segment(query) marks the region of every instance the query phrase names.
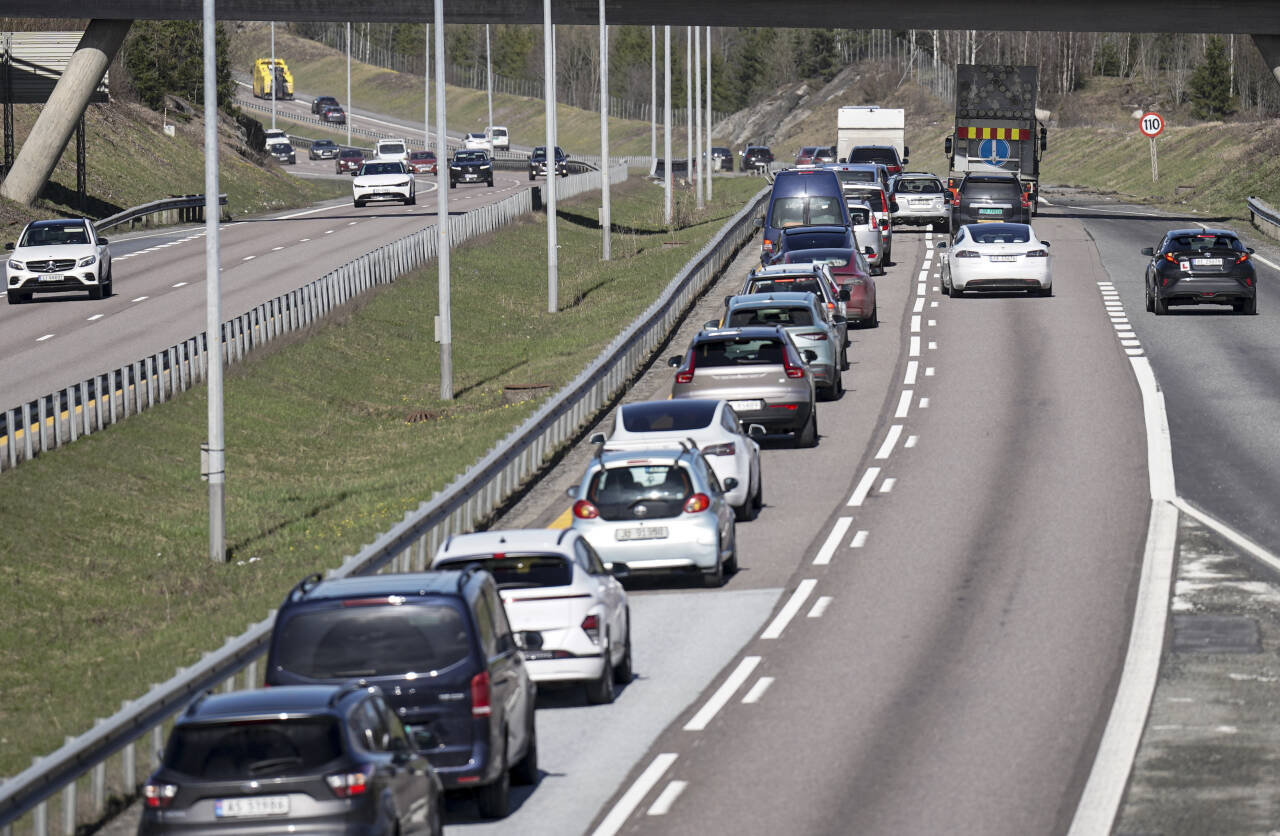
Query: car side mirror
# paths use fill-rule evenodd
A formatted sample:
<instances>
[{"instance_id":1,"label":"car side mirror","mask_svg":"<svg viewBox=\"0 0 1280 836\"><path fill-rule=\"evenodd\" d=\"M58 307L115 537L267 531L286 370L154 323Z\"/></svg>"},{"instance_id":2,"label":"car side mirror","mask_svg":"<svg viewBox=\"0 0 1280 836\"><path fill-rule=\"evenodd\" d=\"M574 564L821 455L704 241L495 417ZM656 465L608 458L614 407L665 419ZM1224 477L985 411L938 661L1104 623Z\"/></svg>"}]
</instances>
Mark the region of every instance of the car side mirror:
<instances>
[{"instance_id":1,"label":"car side mirror","mask_svg":"<svg viewBox=\"0 0 1280 836\"><path fill-rule=\"evenodd\" d=\"M847 323L847 318L843 316L837 314L832 317L834 324L838 325Z\"/></svg>"},{"instance_id":2,"label":"car side mirror","mask_svg":"<svg viewBox=\"0 0 1280 836\"><path fill-rule=\"evenodd\" d=\"M747 436L753 439L759 439L765 437L767 433L764 427L758 424L752 424L747 426Z\"/></svg>"},{"instance_id":3,"label":"car side mirror","mask_svg":"<svg viewBox=\"0 0 1280 836\"><path fill-rule=\"evenodd\" d=\"M606 570L616 578L622 580L629 578L631 573L629 567L624 563L611 563L605 563Z\"/></svg>"},{"instance_id":4,"label":"car side mirror","mask_svg":"<svg viewBox=\"0 0 1280 836\"><path fill-rule=\"evenodd\" d=\"M411 744L402 738L393 738L389 741L392 753L392 762L397 765L402 765L409 762L414 757L415 752Z\"/></svg>"},{"instance_id":5,"label":"car side mirror","mask_svg":"<svg viewBox=\"0 0 1280 836\"><path fill-rule=\"evenodd\" d=\"M1255 252L1254 248L1246 248L1246 252L1249 254L1254 254Z\"/></svg>"},{"instance_id":6,"label":"car side mirror","mask_svg":"<svg viewBox=\"0 0 1280 836\"><path fill-rule=\"evenodd\" d=\"M597 432L590 437L589 443L594 444L604 444L606 441L606 436L602 433Z\"/></svg>"},{"instance_id":7,"label":"car side mirror","mask_svg":"<svg viewBox=\"0 0 1280 836\"><path fill-rule=\"evenodd\" d=\"M944 249L948 246L946 242L939 242L935 244L935 249Z\"/></svg>"},{"instance_id":8,"label":"car side mirror","mask_svg":"<svg viewBox=\"0 0 1280 836\"><path fill-rule=\"evenodd\" d=\"M720 327L720 320L716 319L712 319L704 323L704 328L713 329Z\"/></svg>"},{"instance_id":9,"label":"car side mirror","mask_svg":"<svg viewBox=\"0 0 1280 836\"><path fill-rule=\"evenodd\" d=\"M810 349L805 349L801 352L803 360L807 363L811 363L817 360L818 356L816 352Z\"/></svg>"},{"instance_id":10,"label":"car side mirror","mask_svg":"<svg viewBox=\"0 0 1280 836\"><path fill-rule=\"evenodd\" d=\"M838 299L842 302L846 302L850 301L850 293L848 288L841 288L839 292Z\"/></svg>"},{"instance_id":11,"label":"car side mirror","mask_svg":"<svg viewBox=\"0 0 1280 836\"><path fill-rule=\"evenodd\" d=\"M668 358L667 365L672 368L678 368L682 363L682 356L673 356Z\"/></svg>"},{"instance_id":12,"label":"car side mirror","mask_svg":"<svg viewBox=\"0 0 1280 836\"><path fill-rule=\"evenodd\" d=\"M15 244L12 242L7 242L4 247L6 251L13 251L15 248Z\"/></svg>"},{"instance_id":13,"label":"car side mirror","mask_svg":"<svg viewBox=\"0 0 1280 836\"><path fill-rule=\"evenodd\" d=\"M950 157L952 153L953 141L952 137L945 137L944 144L944 153L946 156Z\"/></svg>"},{"instance_id":14,"label":"car side mirror","mask_svg":"<svg viewBox=\"0 0 1280 836\"><path fill-rule=\"evenodd\" d=\"M902 163L904 167L907 165L910 151L908 146L904 146L903 150Z\"/></svg>"},{"instance_id":15,"label":"car side mirror","mask_svg":"<svg viewBox=\"0 0 1280 836\"><path fill-rule=\"evenodd\" d=\"M539 631L529 630L527 631L516 631L513 635L516 647L525 651L533 651L540 650L543 645L543 639L542 635Z\"/></svg>"},{"instance_id":16,"label":"car side mirror","mask_svg":"<svg viewBox=\"0 0 1280 836\"><path fill-rule=\"evenodd\" d=\"M1051 243L1047 241L1041 241L1040 243L1045 247L1050 247Z\"/></svg>"},{"instance_id":17,"label":"car side mirror","mask_svg":"<svg viewBox=\"0 0 1280 836\"><path fill-rule=\"evenodd\" d=\"M578 494L578 485L574 485L567 488L565 492L567 497L571 499L576 499Z\"/></svg>"},{"instance_id":18,"label":"car side mirror","mask_svg":"<svg viewBox=\"0 0 1280 836\"><path fill-rule=\"evenodd\" d=\"M109 239L104 237L99 237L98 241L100 245L105 245L109 244Z\"/></svg>"},{"instance_id":19,"label":"car side mirror","mask_svg":"<svg viewBox=\"0 0 1280 836\"><path fill-rule=\"evenodd\" d=\"M734 490L740 483L735 477L728 477L723 482L723 488L725 492Z\"/></svg>"},{"instance_id":20,"label":"car side mirror","mask_svg":"<svg viewBox=\"0 0 1280 836\"><path fill-rule=\"evenodd\" d=\"M900 211L898 201L890 201L890 207L891 211L896 212Z\"/></svg>"},{"instance_id":21,"label":"car side mirror","mask_svg":"<svg viewBox=\"0 0 1280 836\"><path fill-rule=\"evenodd\" d=\"M1140 250L1141 254L1148 256L1154 256L1154 247L1145 247Z\"/></svg>"}]
</instances>

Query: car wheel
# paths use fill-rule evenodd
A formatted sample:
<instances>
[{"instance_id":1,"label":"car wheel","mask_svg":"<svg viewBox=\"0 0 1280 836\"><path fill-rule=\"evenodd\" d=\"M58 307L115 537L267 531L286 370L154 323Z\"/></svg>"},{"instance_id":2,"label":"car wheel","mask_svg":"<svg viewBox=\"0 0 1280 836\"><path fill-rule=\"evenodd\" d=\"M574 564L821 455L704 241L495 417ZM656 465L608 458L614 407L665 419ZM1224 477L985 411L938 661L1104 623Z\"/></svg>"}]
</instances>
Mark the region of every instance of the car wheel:
<instances>
[{"instance_id":1,"label":"car wheel","mask_svg":"<svg viewBox=\"0 0 1280 836\"><path fill-rule=\"evenodd\" d=\"M1149 284L1144 283L1144 299L1145 309L1148 313L1154 311L1153 295Z\"/></svg>"},{"instance_id":2,"label":"car wheel","mask_svg":"<svg viewBox=\"0 0 1280 836\"><path fill-rule=\"evenodd\" d=\"M490 189L494 186L494 182L492 178L487 181L487 185Z\"/></svg>"},{"instance_id":3,"label":"car wheel","mask_svg":"<svg viewBox=\"0 0 1280 836\"><path fill-rule=\"evenodd\" d=\"M587 703L595 705L612 703L615 698L614 680L611 662L610 644L607 640L602 654L603 660L600 674L598 678L587 683L585 688Z\"/></svg>"},{"instance_id":4,"label":"car wheel","mask_svg":"<svg viewBox=\"0 0 1280 836\"><path fill-rule=\"evenodd\" d=\"M1257 311L1256 301L1256 297L1248 299L1242 300L1237 303L1233 304L1233 308L1236 313L1246 315L1256 315Z\"/></svg>"},{"instance_id":5,"label":"car wheel","mask_svg":"<svg viewBox=\"0 0 1280 836\"><path fill-rule=\"evenodd\" d=\"M450 190L456 188L456 182L451 180L449 186Z\"/></svg>"},{"instance_id":6,"label":"car wheel","mask_svg":"<svg viewBox=\"0 0 1280 836\"><path fill-rule=\"evenodd\" d=\"M757 484L756 490L751 503L753 510L753 518L757 517L763 506L762 479L762 474L760 480Z\"/></svg>"},{"instance_id":7,"label":"car wheel","mask_svg":"<svg viewBox=\"0 0 1280 836\"><path fill-rule=\"evenodd\" d=\"M92 300L101 300L103 297L103 290L101 284L89 288L89 298Z\"/></svg>"},{"instance_id":8,"label":"car wheel","mask_svg":"<svg viewBox=\"0 0 1280 836\"><path fill-rule=\"evenodd\" d=\"M416 192L410 195L405 201L405 205L416 205Z\"/></svg>"},{"instance_id":9,"label":"car wheel","mask_svg":"<svg viewBox=\"0 0 1280 836\"><path fill-rule=\"evenodd\" d=\"M502 768L497 779L493 782L476 789L476 799L479 815L484 818L493 819L505 818L510 813L510 794L511 774L506 765L506 753L504 748Z\"/></svg>"},{"instance_id":10,"label":"car wheel","mask_svg":"<svg viewBox=\"0 0 1280 836\"><path fill-rule=\"evenodd\" d=\"M710 588L718 588L724 585L724 565L719 555L719 545L717 542L717 553L715 565L713 569L708 571L704 571L702 578L704 586Z\"/></svg>"},{"instance_id":11,"label":"car wheel","mask_svg":"<svg viewBox=\"0 0 1280 836\"><path fill-rule=\"evenodd\" d=\"M365 205L364 201L358 200L354 200L353 203L356 208L363 208Z\"/></svg>"},{"instance_id":12,"label":"car wheel","mask_svg":"<svg viewBox=\"0 0 1280 836\"><path fill-rule=\"evenodd\" d=\"M1168 312L1168 306L1167 301L1163 299L1156 292L1153 299L1153 313L1158 316L1166 315Z\"/></svg>"},{"instance_id":13,"label":"car wheel","mask_svg":"<svg viewBox=\"0 0 1280 836\"><path fill-rule=\"evenodd\" d=\"M615 683L621 685L629 684L633 680L632 650L632 640L629 607L626 612L625 619L627 634L622 661L613 667L613 678Z\"/></svg>"},{"instance_id":14,"label":"car wheel","mask_svg":"<svg viewBox=\"0 0 1280 836\"><path fill-rule=\"evenodd\" d=\"M869 318L864 325L867 327L874 328L878 327L878 303L873 309Z\"/></svg>"},{"instance_id":15,"label":"car wheel","mask_svg":"<svg viewBox=\"0 0 1280 836\"><path fill-rule=\"evenodd\" d=\"M535 179L535 175L532 171L529 174L529 180L532 181Z\"/></svg>"},{"instance_id":16,"label":"car wheel","mask_svg":"<svg viewBox=\"0 0 1280 836\"><path fill-rule=\"evenodd\" d=\"M722 567L722 573L727 576L735 574L738 570L737 548L736 537L736 525L733 530L733 540L732 549L728 557L723 560Z\"/></svg>"},{"instance_id":17,"label":"car wheel","mask_svg":"<svg viewBox=\"0 0 1280 836\"><path fill-rule=\"evenodd\" d=\"M843 371L850 369L850 365L847 354L847 343L846 346L843 350L842 348L841 357L840 370Z\"/></svg>"},{"instance_id":18,"label":"car wheel","mask_svg":"<svg viewBox=\"0 0 1280 836\"><path fill-rule=\"evenodd\" d=\"M795 442L797 447L811 448L817 446L817 431L816 406L811 405L810 416L807 422L801 430L795 434Z\"/></svg>"},{"instance_id":19,"label":"car wheel","mask_svg":"<svg viewBox=\"0 0 1280 836\"><path fill-rule=\"evenodd\" d=\"M536 784L539 776L536 725L533 719L533 711L531 708L528 735L528 743L524 757L511 768L511 779L514 784L526 786Z\"/></svg>"},{"instance_id":20,"label":"car wheel","mask_svg":"<svg viewBox=\"0 0 1280 836\"><path fill-rule=\"evenodd\" d=\"M1050 287L1038 288L1036 291L1036 295L1043 297L1053 297L1053 291L1051 285Z\"/></svg>"},{"instance_id":21,"label":"car wheel","mask_svg":"<svg viewBox=\"0 0 1280 836\"><path fill-rule=\"evenodd\" d=\"M21 294L10 290L7 294L8 303L11 305L21 304L24 300Z\"/></svg>"}]
</instances>

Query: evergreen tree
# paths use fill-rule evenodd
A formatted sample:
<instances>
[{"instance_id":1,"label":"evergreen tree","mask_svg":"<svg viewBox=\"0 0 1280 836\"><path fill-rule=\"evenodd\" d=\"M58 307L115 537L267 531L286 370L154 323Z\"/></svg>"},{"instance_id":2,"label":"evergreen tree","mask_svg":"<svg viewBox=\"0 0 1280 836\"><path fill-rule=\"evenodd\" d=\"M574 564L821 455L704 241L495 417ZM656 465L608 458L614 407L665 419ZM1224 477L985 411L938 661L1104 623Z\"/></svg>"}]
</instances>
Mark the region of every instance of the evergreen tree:
<instances>
[{"instance_id":1,"label":"evergreen tree","mask_svg":"<svg viewBox=\"0 0 1280 836\"><path fill-rule=\"evenodd\" d=\"M1198 119L1212 119L1224 117L1236 111L1234 98L1231 94L1231 81L1230 68L1224 44L1220 36L1214 35L1207 40L1203 63L1197 66L1190 80L1189 91L1193 112Z\"/></svg>"},{"instance_id":2,"label":"evergreen tree","mask_svg":"<svg viewBox=\"0 0 1280 836\"><path fill-rule=\"evenodd\" d=\"M130 75L139 98L151 109L163 108L165 94L176 95L199 107L203 100L203 47L202 24L197 21L179 21L141 20L134 23L124 49L124 64ZM234 108L234 84L231 75L227 32L220 23L215 34L215 71L218 105L221 110L230 111Z\"/></svg>"},{"instance_id":3,"label":"evergreen tree","mask_svg":"<svg viewBox=\"0 0 1280 836\"><path fill-rule=\"evenodd\" d=\"M809 29L808 36L802 40L803 47L797 58L802 74L805 78L818 78L827 83L838 73L838 58L835 37L831 29Z\"/></svg>"}]
</instances>

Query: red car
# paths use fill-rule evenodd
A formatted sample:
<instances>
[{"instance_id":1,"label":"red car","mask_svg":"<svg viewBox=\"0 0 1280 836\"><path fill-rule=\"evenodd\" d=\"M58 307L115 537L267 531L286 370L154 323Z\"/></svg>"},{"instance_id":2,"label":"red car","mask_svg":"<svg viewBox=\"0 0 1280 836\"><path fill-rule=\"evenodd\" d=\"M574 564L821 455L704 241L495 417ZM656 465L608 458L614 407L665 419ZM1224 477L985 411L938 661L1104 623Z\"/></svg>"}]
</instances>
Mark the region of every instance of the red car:
<instances>
[{"instance_id":1,"label":"red car","mask_svg":"<svg viewBox=\"0 0 1280 836\"><path fill-rule=\"evenodd\" d=\"M815 146L807 146L801 148L796 155L795 160L795 166L810 166L815 165L817 156L820 149Z\"/></svg>"},{"instance_id":2,"label":"red car","mask_svg":"<svg viewBox=\"0 0 1280 836\"><path fill-rule=\"evenodd\" d=\"M408 165L412 173L417 174L433 174L437 173L437 160L434 151L412 151L408 157Z\"/></svg>"},{"instance_id":3,"label":"red car","mask_svg":"<svg viewBox=\"0 0 1280 836\"><path fill-rule=\"evenodd\" d=\"M365 161L365 156L364 152L358 149L344 149L340 153L336 160L335 173L339 174L348 173L354 177Z\"/></svg>"},{"instance_id":4,"label":"red car","mask_svg":"<svg viewBox=\"0 0 1280 836\"><path fill-rule=\"evenodd\" d=\"M855 251L847 249L809 249L788 251L781 256L780 263L825 262L840 290L847 290L849 299L845 302L845 315L851 321L855 321L865 327L874 327L879 324L876 297L876 284L864 259Z\"/></svg>"}]
</instances>

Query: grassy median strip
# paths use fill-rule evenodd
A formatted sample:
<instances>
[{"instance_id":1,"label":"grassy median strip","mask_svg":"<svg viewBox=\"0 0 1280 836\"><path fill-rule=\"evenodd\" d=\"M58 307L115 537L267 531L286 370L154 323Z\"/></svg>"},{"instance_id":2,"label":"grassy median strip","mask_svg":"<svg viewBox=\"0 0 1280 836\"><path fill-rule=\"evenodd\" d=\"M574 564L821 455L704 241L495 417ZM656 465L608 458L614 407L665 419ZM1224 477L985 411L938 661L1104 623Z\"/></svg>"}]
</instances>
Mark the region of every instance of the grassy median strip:
<instances>
[{"instance_id":1,"label":"grassy median strip","mask_svg":"<svg viewBox=\"0 0 1280 836\"><path fill-rule=\"evenodd\" d=\"M714 204L700 215L679 203L691 223L671 235L661 226L662 189L634 177L613 192L613 262L599 262L598 193L563 203L560 212L560 311L547 314L546 233L541 215L461 247L451 260L455 401L439 400L440 372L432 322L437 310L436 270L422 271L365 296L301 338L281 340L227 373L225 402L228 458L227 515L230 563L217 565L207 558L207 486L199 479L199 445L206 436L206 399L202 388L0 476L0 609L5 615L0 651L0 775L12 775L119 706L264 616L303 574L335 566L450 482L534 410L537 402L507 404L503 385L566 383L653 300L677 271L763 183L757 179L721 179ZM33 723L30 706L42 706Z\"/></svg>"}]
</instances>

